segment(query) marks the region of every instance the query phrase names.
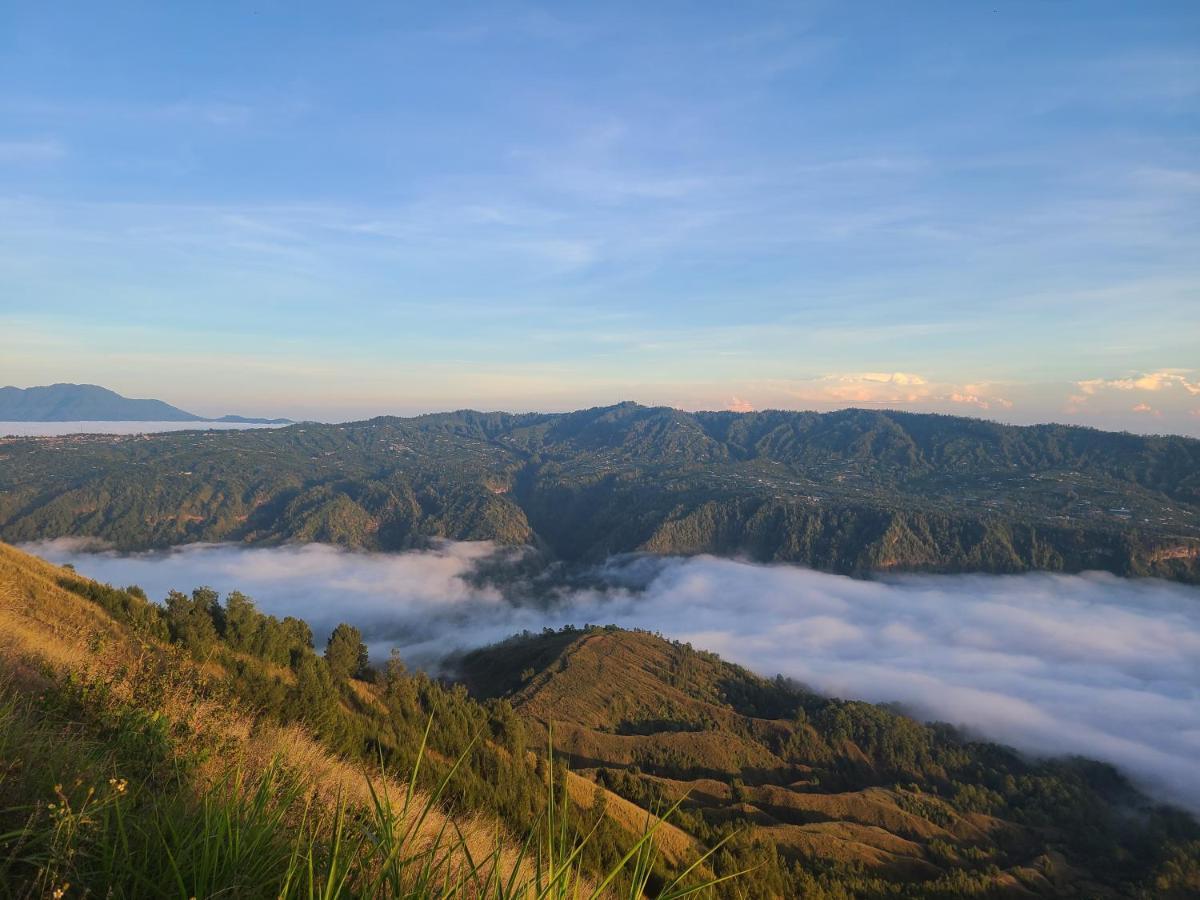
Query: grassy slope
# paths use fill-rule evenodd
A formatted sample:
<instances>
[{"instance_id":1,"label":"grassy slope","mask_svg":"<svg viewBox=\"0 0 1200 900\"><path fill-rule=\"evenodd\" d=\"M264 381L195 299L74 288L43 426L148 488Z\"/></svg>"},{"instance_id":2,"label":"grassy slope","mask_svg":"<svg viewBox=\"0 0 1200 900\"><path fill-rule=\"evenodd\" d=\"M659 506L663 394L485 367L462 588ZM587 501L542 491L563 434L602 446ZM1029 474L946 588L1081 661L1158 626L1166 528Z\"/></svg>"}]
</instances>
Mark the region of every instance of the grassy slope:
<instances>
[{"instance_id":1,"label":"grassy slope","mask_svg":"<svg viewBox=\"0 0 1200 900\"><path fill-rule=\"evenodd\" d=\"M130 844L112 817L120 804L135 803L124 815L141 830L175 835L170 868L181 857L180 897L205 896L220 885L237 896L278 896L280 873L301 866L288 894L328 889L337 879L323 869L337 862L354 874L350 887L327 896L391 896L394 886L363 891L363 879L402 868L393 880L420 896L435 895L454 879L472 879L472 888L455 893L477 894L487 878L514 878L502 891L495 882L485 891L498 898L555 896L596 884L609 868L582 871L579 860L556 874L545 868L547 854L561 861L575 848L575 830L598 797L594 784L571 772L559 772L567 789L556 817L576 822L568 830L539 836L535 820L519 822L521 839L491 811L454 805L455 811L371 766L332 753L300 725L281 726L230 691L231 661L288 684L296 681L292 670L224 650L199 664L179 648L135 633L63 584L85 579L0 543L0 896L37 896L62 886L76 852L92 866L74 873L94 890L118 883L115 896L162 896L156 889L130 887L129 877L145 879L165 855L156 834L145 835L137 870L97 875L96 849ZM657 851L636 857L615 883L627 891L640 879L683 869L697 858L695 842L658 818L601 789L619 853L646 839ZM384 684L349 681L341 710L352 721L372 722L389 715ZM224 832L211 816L254 823L261 841L261 883L247 887L247 859L228 859L231 846L249 852L250 836ZM97 832L89 846L60 846L63 829L53 818L70 808L72 827ZM342 813L358 831L350 849L332 843ZM404 835L403 854L388 856L380 834L389 830ZM456 762L429 746L426 766L450 770ZM44 848L20 832L37 833L38 822L47 836ZM187 854L200 854L204 863L189 869ZM304 872L305 854L316 863L316 874ZM162 869L151 881L179 875ZM216 851L206 845L213 834L220 836ZM503 759L506 750L481 737ZM271 799L252 809L258 792Z\"/></svg>"},{"instance_id":2,"label":"grassy slope","mask_svg":"<svg viewBox=\"0 0 1200 900\"><path fill-rule=\"evenodd\" d=\"M235 771L252 784L280 765L297 780L299 793L314 802L317 819L331 816L341 800L363 808L370 802L370 787L394 799L404 797L406 785L373 772L369 781L367 771L330 753L299 726L281 727L246 714L219 686L219 665L197 666L173 648L136 638L99 608L58 585L63 570L0 543L0 677L22 694L45 692L66 679L108 711L133 708L162 721L167 735L166 752L191 781L197 796ZM475 855L483 859L494 848L497 823L489 818L473 820L468 817L455 822ZM430 839L451 822L435 807L421 830ZM112 760L115 774L123 775L119 753ZM417 809L425 798L417 797Z\"/></svg>"}]
</instances>

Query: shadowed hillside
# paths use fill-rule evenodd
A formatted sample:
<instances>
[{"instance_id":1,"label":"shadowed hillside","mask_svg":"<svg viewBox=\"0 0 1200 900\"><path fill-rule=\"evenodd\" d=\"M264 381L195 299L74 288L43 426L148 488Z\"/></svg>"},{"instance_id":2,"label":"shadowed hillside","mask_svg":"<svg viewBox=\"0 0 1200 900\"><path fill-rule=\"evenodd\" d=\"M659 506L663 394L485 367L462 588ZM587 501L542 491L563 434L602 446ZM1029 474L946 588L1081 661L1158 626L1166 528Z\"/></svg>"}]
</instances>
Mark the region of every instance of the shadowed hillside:
<instances>
[{"instance_id":1,"label":"shadowed hillside","mask_svg":"<svg viewBox=\"0 0 1200 900\"><path fill-rule=\"evenodd\" d=\"M481 695L506 697L536 733L553 726L553 743L577 771L630 801L649 807L685 798L676 825L704 846L738 830L738 852L763 863L762 881L784 896L964 896L1169 896L1170 880L1149 875L1167 845L1190 842L1193 867L1200 829L1184 815L1156 808L1106 765L1078 760L1033 763L998 745L968 741L946 726L925 726L881 706L821 698L781 679L766 680L709 654L652 635L608 628L529 635L469 654L461 662L463 677ZM1194 869L1189 889L1199 887Z\"/></svg>"},{"instance_id":2,"label":"shadowed hillside","mask_svg":"<svg viewBox=\"0 0 1200 900\"><path fill-rule=\"evenodd\" d=\"M616 552L740 555L763 561L787 561L854 575L878 571L996 572L1105 570L1194 581L1200 578L1200 441L1177 437L1143 437L1062 426L1016 427L946 416L855 410L827 413L693 413L625 404L558 415L457 412L406 419L386 418L343 425L303 425L272 431L8 440L0 444L0 538L23 541L63 536L99 538L128 550L200 541L320 541L361 548L391 550L419 546L436 537L535 545L549 558L594 562Z\"/></svg>"}]
</instances>

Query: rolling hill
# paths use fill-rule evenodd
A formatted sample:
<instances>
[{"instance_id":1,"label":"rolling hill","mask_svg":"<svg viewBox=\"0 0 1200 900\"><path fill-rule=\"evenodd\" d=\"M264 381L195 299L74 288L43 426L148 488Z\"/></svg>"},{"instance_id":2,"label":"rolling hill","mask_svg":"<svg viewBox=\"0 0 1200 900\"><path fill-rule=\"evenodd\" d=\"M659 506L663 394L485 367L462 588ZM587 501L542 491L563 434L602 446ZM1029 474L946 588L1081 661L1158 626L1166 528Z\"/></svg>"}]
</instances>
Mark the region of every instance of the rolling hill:
<instances>
[{"instance_id":1,"label":"rolling hill","mask_svg":"<svg viewBox=\"0 0 1200 900\"><path fill-rule=\"evenodd\" d=\"M555 749L581 774L628 800L650 808L682 800L677 827L703 847L737 832L742 856L759 862L762 889L780 896L1083 896L1095 898L1139 895L1134 872L1120 864L1200 834L1194 822L1150 805L1109 767L1081 760L1029 761L998 745L969 741L946 726L925 726L884 707L819 697L781 680L767 680L709 654L649 633L593 628L522 636L466 655L459 664L462 676L481 696L505 697L538 737L550 732ZM1168 880L1159 878L1147 896L1172 896ZM1187 889L1180 887L1175 897L1200 886L1200 871L1194 869ZM1157 830L1182 828L1174 839Z\"/></svg>"},{"instance_id":2,"label":"rolling hill","mask_svg":"<svg viewBox=\"0 0 1200 900\"><path fill-rule=\"evenodd\" d=\"M306 424L268 431L4 440L0 447L0 538L16 542L64 536L96 537L129 551L196 541L319 541L377 550L405 549L439 538L534 545L548 559L587 563L621 552L739 555L762 561L786 561L853 575L877 571L994 572L1099 570L1200 581L1200 441L1179 437L1146 437L1056 425L1019 427L954 417L852 409L834 413L692 413L626 404L565 414L450 413L332 425Z\"/></svg>"}]
</instances>

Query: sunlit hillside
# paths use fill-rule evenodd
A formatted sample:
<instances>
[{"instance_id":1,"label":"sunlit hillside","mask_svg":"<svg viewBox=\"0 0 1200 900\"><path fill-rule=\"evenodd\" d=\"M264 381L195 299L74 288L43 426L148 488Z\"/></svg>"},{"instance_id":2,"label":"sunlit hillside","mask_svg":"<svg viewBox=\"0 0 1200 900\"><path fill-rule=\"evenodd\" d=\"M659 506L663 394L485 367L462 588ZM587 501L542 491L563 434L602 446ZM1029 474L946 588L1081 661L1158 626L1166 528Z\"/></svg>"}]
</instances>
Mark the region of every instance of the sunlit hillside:
<instances>
[{"instance_id":1,"label":"sunlit hillside","mask_svg":"<svg viewBox=\"0 0 1200 900\"><path fill-rule=\"evenodd\" d=\"M621 826L588 819L573 775L524 750L519 722L504 719L504 704L483 706L420 677L398 673L377 683L331 678L329 663L309 653L283 666L219 641L206 647L165 628L165 619L136 592L114 591L0 544L0 896L214 897L577 896L642 893L652 878L656 894L672 896L670 864L691 888L712 876L691 847L661 834L658 818L624 816ZM365 733L385 717L393 725L389 735ZM416 718L407 721L397 708L404 704ZM495 787L483 797L478 793L487 780Z\"/></svg>"},{"instance_id":2,"label":"sunlit hillside","mask_svg":"<svg viewBox=\"0 0 1200 900\"><path fill-rule=\"evenodd\" d=\"M842 885L855 896L881 896L901 883L906 896L1037 895L1123 896L1147 875L1133 874L1172 841L1194 840L1200 833L1186 817L1153 808L1111 768L1081 760L1034 762L996 745L970 741L947 726L928 727L880 706L821 698L781 679L768 681L708 653L646 633L598 629L523 637L470 654L461 663L469 684L508 699L539 733L553 724L554 745L583 774L643 806L683 801L677 825L705 844L736 831L760 841L754 849L777 892L813 896ZM1163 892L1171 881L1142 881Z\"/></svg>"}]
</instances>

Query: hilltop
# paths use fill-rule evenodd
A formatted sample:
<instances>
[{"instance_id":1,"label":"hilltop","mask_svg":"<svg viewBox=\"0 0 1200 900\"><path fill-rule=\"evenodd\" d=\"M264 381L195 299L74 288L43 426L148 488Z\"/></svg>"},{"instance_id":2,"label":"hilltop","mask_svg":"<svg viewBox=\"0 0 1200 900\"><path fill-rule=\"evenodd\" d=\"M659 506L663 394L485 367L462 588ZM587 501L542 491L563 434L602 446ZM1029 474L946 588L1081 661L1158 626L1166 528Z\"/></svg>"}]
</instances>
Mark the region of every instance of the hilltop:
<instances>
[{"instance_id":1,"label":"hilltop","mask_svg":"<svg viewBox=\"0 0 1200 900\"><path fill-rule=\"evenodd\" d=\"M156 399L131 399L98 385L59 383L53 385L32 387L23 389L11 386L0 388L0 422L76 422L92 421L225 422L251 424L288 424L291 420L254 418L231 415L210 419L193 414Z\"/></svg>"},{"instance_id":2,"label":"hilltop","mask_svg":"<svg viewBox=\"0 0 1200 900\"><path fill-rule=\"evenodd\" d=\"M833 412L692 413L627 404L562 414L453 413L228 433L183 433L117 438L106 436L7 440L0 444L0 539L22 541L68 536L101 538L122 549L138 550L197 541L319 541L373 550L403 550L439 538L533 545L548 559L587 563L621 552L736 555L859 575L879 571L992 572L1109 570L1116 573L1200 581L1200 441L1179 437L1148 437L1055 425L1019 427L957 417L855 409Z\"/></svg>"},{"instance_id":3,"label":"hilltop","mask_svg":"<svg viewBox=\"0 0 1200 900\"><path fill-rule=\"evenodd\" d=\"M458 662L462 676L481 696L504 697L538 736L551 732L555 749L581 774L643 808L684 801L675 824L702 847L736 830L749 842L745 852L763 864L762 881L781 896L906 896L1133 896L1135 875L1120 862L1155 855L1164 844L1200 837L1194 820L1156 808L1109 767L1081 760L1030 761L1003 747L967 739L949 727L924 725L886 707L820 697L782 679L768 680L706 652L652 634L609 627L528 634L466 655ZM1167 880L1159 880L1155 896L1172 896ZM1173 839L1158 830L1180 828Z\"/></svg>"}]
</instances>

